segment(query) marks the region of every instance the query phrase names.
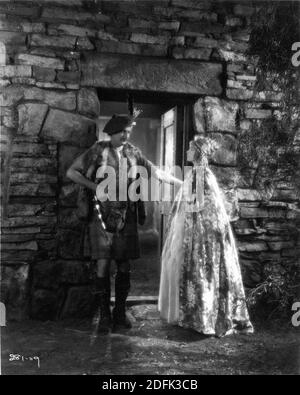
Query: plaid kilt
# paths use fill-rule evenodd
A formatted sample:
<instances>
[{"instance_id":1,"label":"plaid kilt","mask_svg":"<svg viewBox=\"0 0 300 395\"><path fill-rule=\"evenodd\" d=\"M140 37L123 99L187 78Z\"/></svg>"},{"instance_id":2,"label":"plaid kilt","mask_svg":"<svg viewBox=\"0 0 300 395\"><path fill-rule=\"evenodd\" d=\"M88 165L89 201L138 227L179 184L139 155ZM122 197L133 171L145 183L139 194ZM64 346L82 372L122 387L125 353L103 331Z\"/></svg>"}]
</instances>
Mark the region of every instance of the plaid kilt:
<instances>
[{"instance_id":1,"label":"plaid kilt","mask_svg":"<svg viewBox=\"0 0 300 395\"><path fill-rule=\"evenodd\" d=\"M118 234L114 234L107 232L104 230L98 217L96 209L94 209L90 220L85 229L84 246L84 256L89 257L94 260L101 259L110 259L119 260L136 259L140 257L140 252L137 225L137 215L136 204L130 206L127 210L124 228Z\"/></svg>"}]
</instances>

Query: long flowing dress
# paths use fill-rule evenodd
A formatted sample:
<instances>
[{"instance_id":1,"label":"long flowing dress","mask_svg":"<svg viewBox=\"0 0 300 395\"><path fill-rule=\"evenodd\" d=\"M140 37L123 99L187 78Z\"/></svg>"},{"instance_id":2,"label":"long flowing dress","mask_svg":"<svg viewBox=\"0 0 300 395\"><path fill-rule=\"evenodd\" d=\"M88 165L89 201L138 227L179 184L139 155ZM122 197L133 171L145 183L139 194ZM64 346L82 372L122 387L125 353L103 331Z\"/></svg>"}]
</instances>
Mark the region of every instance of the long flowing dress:
<instances>
[{"instance_id":1,"label":"long flowing dress","mask_svg":"<svg viewBox=\"0 0 300 395\"><path fill-rule=\"evenodd\" d=\"M221 336L239 332L252 333L253 328L249 319L236 245L217 180L206 164L199 173L193 169L187 177L178 193L172 208L162 255L162 263L159 298L159 310L162 318L181 327L193 329L203 334ZM203 177L203 186L202 197L197 193L191 198L191 184L200 181L196 178Z\"/></svg>"}]
</instances>

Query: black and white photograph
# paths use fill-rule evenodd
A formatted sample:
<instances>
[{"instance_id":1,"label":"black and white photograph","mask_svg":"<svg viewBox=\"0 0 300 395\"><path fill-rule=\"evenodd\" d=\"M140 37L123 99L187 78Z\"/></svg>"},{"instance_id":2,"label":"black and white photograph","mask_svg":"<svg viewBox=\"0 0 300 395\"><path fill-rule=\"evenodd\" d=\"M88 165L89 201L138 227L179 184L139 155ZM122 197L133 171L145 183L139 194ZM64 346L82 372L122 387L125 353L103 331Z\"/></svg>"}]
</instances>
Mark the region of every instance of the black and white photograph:
<instances>
[{"instance_id":1,"label":"black and white photograph","mask_svg":"<svg viewBox=\"0 0 300 395\"><path fill-rule=\"evenodd\" d=\"M200 376L300 375L300 0L0 0L0 110L1 220L0 375L5 376L97 376L97 391L182 390L201 390Z\"/></svg>"}]
</instances>

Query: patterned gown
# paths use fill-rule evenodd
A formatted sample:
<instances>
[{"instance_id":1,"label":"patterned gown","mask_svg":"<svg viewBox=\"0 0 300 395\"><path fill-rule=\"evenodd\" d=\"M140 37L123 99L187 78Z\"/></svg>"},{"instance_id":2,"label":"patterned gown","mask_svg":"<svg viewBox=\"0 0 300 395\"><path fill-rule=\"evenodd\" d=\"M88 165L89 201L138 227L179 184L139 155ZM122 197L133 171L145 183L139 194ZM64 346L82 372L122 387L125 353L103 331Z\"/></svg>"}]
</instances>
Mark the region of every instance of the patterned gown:
<instances>
[{"instance_id":1,"label":"patterned gown","mask_svg":"<svg viewBox=\"0 0 300 395\"><path fill-rule=\"evenodd\" d=\"M214 175L204 161L201 165L201 170L198 174L194 168L184 182L174 202L168 226L168 230L162 254L162 265L159 298L159 310L162 318L169 322L185 328L191 328L203 334L221 336L239 332L252 333L253 328L248 315L237 250L229 219L226 213L220 190ZM202 192L197 189L196 198L191 198L191 185L200 181L197 177L202 179Z\"/></svg>"}]
</instances>

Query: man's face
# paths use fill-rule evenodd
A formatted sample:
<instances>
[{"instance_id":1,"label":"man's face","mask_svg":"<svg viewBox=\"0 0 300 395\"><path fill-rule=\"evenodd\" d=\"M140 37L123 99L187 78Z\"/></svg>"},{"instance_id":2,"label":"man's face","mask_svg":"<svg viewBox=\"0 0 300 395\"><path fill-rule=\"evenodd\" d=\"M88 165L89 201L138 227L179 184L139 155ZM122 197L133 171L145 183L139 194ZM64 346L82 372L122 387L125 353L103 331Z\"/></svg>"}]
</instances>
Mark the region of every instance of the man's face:
<instances>
[{"instance_id":1,"label":"man's face","mask_svg":"<svg viewBox=\"0 0 300 395\"><path fill-rule=\"evenodd\" d=\"M122 131L111 136L111 141L113 145L117 147L123 145L129 140L131 132L132 132L132 126L128 126L130 127L127 127Z\"/></svg>"}]
</instances>

